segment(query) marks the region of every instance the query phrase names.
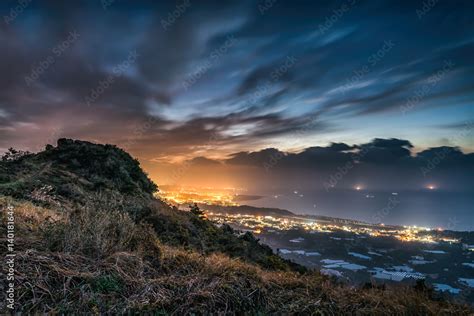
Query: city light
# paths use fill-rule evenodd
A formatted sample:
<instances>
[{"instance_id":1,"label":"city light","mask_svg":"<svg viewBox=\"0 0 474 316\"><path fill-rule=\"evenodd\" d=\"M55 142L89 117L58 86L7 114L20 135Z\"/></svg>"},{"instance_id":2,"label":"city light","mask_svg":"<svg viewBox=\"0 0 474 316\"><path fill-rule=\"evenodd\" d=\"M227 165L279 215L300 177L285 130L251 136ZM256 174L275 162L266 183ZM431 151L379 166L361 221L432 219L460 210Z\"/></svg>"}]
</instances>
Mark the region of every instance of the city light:
<instances>
[{"instance_id":1,"label":"city light","mask_svg":"<svg viewBox=\"0 0 474 316\"><path fill-rule=\"evenodd\" d=\"M336 223L329 220L317 220L303 216L282 216L282 217L253 215L247 214L229 214L219 213L215 211L211 212L206 209L205 205L239 206L234 200L236 196L235 189L227 190L219 190L212 188L207 188L205 191L191 188L180 188L175 190L160 191L159 196L169 203L179 206L184 206L183 209L187 211L187 206L194 203L198 203L205 213L207 219L218 224L229 224L243 231L248 231L257 234L295 229L302 229L310 233L332 233L344 231L354 233L358 235L366 235L374 237L388 237L395 238L401 241L406 242L436 243L441 242L458 243L460 240L437 237L436 233L440 229L433 229L426 227L420 227L416 225L410 226L391 226L384 224L370 224L364 223L360 225L355 224L351 225ZM353 188L358 191L363 190L362 185L358 185ZM435 189L435 185L428 185L427 189Z\"/></svg>"},{"instance_id":2,"label":"city light","mask_svg":"<svg viewBox=\"0 0 474 316\"><path fill-rule=\"evenodd\" d=\"M177 206L197 203L198 204L213 205L232 206L236 206L239 204L234 201L238 194L235 193L235 189L230 189L218 190L211 188L207 188L206 190L190 188L181 188L177 189L173 189L167 190L162 189L158 194L159 197L169 203Z\"/></svg>"},{"instance_id":3,"label":"city light","mask_svg":"<svg viewBox=\"0 0 474 316\"><path fill-rule=\"evenodd\" d=\"M326 233L349 232L358 235L366 235L374 237L384 237L395 238L404 242L418 242L430 244L435 244L440 242L459 243L459 240L452 238L440 237L436 234L437 230L433 230L427 227L409 226L390 226L382 224L373 224L355 225L341 224L325 220L316 220L298 216L292 217L259 216L247 214L229 214L208 212L208 219L218 224L229 224L242 231L249 231L256 234L271 233L279 231L285 231L297 229L302 229L310 233Z\"/></svg>"}]
</instances>

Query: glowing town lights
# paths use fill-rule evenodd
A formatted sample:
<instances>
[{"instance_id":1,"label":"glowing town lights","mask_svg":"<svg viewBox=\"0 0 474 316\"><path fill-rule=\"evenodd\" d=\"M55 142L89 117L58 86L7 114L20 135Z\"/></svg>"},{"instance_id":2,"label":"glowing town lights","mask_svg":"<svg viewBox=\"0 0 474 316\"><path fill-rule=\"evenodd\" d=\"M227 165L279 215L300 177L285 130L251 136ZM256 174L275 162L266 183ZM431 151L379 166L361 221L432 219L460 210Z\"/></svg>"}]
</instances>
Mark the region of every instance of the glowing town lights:
<instances>
[{"instance_id":1,"label":"glowing town lights","mask_svg":"<svg viewBox=\"0 0 474 316\"><path fill-rule=\"evenodd\" d=\"M418 242L435 244L439 242L459 243L461 241L451 238L427 234L427 232L437 231L429 228L415 226L395 227L376 225L369 227L365 227L345 225L337 225L330 223L326 224L322 223L308 222L307 219L290 217L259 216L246 214L222 214L213 212L213 214L207 213L209 220L219 224L233 224L244 229L249 230L256 234L273 233L271 232L291 230L296 228L300 228L312 233L318 232L325 233L330 233L340 231L344 231L353 233L357 235L369 235L375 237L393 237L404 242Z\"/></svg>"},{"instance_id":2,"label":"glowing town lights","mask_svg":"<svg viewBox=\"0 0 474 316\"><path fill-rule=\"evenodd\" d=\"M235 206L239 205L234 200L235 195L227 192L214 191L200 192L196 190L190 189L186 189L180 188L179 191L172 192L168 191L162 191L158 193L158 196L168 202L174 204L182 205L196 203L198 204L215 205L215 204L227 206Z\"/></svg>"},{"instance_id":3,"label":"glowing town lights","mask_svg":"<svg viewBox=\"0 0 474 316\"><path fill-rule=\"evenodd\" d=\"M201 191L188 188L171 191L160 191L159 196L167 201L180 205L185 209L194 202L198 203L206 215L207 219L217 224L232 224L243 230L250 231L256 234L266 234L281 231L300 229L310 233L331 233L343 231L353 233L357 235L369 235L373 237L393 237L405 242L439 243L437 242L459 243L460 241L453 238L443 237L436 234L439 231L444 231L440 228L436 229L431 229L427 227L414 226L393 226L381 223L368 226L353 225L346 222L344 224L324 221L318 222L307 217L282 217L266 215L234 214L222 214L215 211L211 212L206 209L206 205L215 205L234 206L239 205L232 200L235 196L234 192L218 191L217 190ZM358 191L366 189L361 185L356 185L353 189ZM469 246L469 251L474 251L474 246ZM431 189L428 184L425 189ZM435 185L430 185L435 189Z\"/></svg>"},{"instance_id":4,"label":"glowing town lights","mask_svg":"<svg viewBox=\"0 0 474 316\"><path fill-rule=\"evenodd\" d=\"M431 190L435 190L436 188L436 186L434 185L429 185L428 184L427 189Z\"/></svg>"}]
</instances>

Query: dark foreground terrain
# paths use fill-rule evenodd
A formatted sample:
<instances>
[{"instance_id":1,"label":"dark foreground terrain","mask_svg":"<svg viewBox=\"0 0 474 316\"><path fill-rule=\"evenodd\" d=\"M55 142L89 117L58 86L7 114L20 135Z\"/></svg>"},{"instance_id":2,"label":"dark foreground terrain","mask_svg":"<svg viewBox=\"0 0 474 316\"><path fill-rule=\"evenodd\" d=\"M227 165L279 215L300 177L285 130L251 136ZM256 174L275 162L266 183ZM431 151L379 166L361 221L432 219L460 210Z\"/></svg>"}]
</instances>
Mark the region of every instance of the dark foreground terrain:
<instances>
[{"instance_id":1,"label":"dark foreground terrain","mask_svg":"<svg viewBox=\"0 0 474 316\"><path fill-rule=\"evenodd\" d=\"M440 314L465 315L473 313L469 307L437 296L420 281L414 286L397 285L380 287L369 284L359 287L348 286L318 272L309 270L275 254L270 247L263 245L250 233L238 234L228 225L217 226L205 218L196 206L189 212L180 211L153 197L157 188L142 171L137 161L115 146L60 139L57 147L47 146L45 151L35 154L12 152L0 162L0 207L2 211L1 252L7 253L7 208L12 209L14 214L15 294L15 310L24 314L45 313L73 313L96 314L101 313L206 314L310 314L336 315L345 314L436 315ZM8 312L5 290L1 290L1 313ZM1 280L6 279L7 271L2 270Z\"/></svg>"}]
</instances>

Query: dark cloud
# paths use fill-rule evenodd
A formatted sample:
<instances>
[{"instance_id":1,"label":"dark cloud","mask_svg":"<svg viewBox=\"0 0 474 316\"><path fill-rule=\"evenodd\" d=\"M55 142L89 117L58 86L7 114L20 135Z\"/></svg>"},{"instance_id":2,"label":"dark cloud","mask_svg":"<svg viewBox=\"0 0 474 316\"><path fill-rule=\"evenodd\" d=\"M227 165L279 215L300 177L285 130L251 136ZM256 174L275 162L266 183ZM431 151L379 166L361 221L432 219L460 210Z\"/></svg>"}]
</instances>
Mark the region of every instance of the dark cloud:
<instances>
[{"instance_id":1,"label":"dark cloud","mask_svg":"<svg viewBox=\"0 0 474 316\"><path fill-rule=\"evenodd\" d=\"M244 95L250 92L253 92L260 87L267 89L272 85L282 84L291 80L291 64L284 68L284 60L278 62L268 64L252 70L243 80L240 85L237 91L237 95L240 96Z\"/></svg>"},{"instance_id":2,"label":"dark cloud","mask_svg":"<svg viewBox=\"0 0 474 316\"><path fill-rule=\"evenodd\" d=\"M359 151L359 161L371 163L396 163L403 160L411 157L411 153L410 149L414 147L410 142L406 140L394 139L382 139L376 138L370 143L361 145Z\"/></svg>"},{"instance_id":3,"label":"dark cloud","mask_svg":"<svg viewBox=\"0 0 474 316\"><path fill-rule=\"evenodd\" d=\"M198 156L200 157L196 157L190 160L189 163L199 166L217 166L222 164L218 161L214 160L204 157Z\"/></svg>"},{"instance_id":4,"label":"dark cloud","mask_svg":"<svg viewBox=\"0 0 474 316\"><path fill-rule=\"evenodd\" d=\"M326 188L331 184L340 188L351 188L358 183L382 190L386 189L403 190L421 189L430 183L445 187L448 190L472 190L474 175L474 154L463 153L459 148L446 146L427 149L417 154L412 152L413 145L408 140L394 139L375 139L368 143L351 146L343 143L331 144L326 147L310 147L298 153L292 153L284 152L274 148L270 148L254 152L240 152L232 155L230 159L225 160L225 164L252 167L246 175L264 187L271 187L271 183L286 183L288 189L296 185L300 187Z\"/></svg>"},{"instance_id":5,"label":"dark cloud","mask_svg":"<svg viewBox=\"0 0 474 316\"><path fill-rule=\"evenodd\" d=\"M241 165L262 166L266 163L273 159L278 159L284 157L286 154L274 148L269 148L256 152L241 152L233 154L231 158L225 161L229 164Z\"/></svg>"},{"instance_id":6,"label":"dark cloud","mask_svg":"<svg viewBox=\"0 0 474 316\"><path fill-rule=\"evenodd\" d=\"M474 167L474 154L465 154L457 147L441 146L443 147L430 148L421 152L417 154L417 159L426 163L433 162L438 162L436 163L439 167L452 168L460 167L462 168L467 167L472 171Z\"/></svg>"},{"instance_id":7,"label":"dark cloud","mask_svg":"<svg viewBox=\"0 0 474 316\"><path fill-rule=\"evenodd\" d=\"M332 150L338 152L348 151L353 149L355 148L354 146L350 146L344 143L331 143L328 147L329 150Z\"/></svg>"}]
</instances>

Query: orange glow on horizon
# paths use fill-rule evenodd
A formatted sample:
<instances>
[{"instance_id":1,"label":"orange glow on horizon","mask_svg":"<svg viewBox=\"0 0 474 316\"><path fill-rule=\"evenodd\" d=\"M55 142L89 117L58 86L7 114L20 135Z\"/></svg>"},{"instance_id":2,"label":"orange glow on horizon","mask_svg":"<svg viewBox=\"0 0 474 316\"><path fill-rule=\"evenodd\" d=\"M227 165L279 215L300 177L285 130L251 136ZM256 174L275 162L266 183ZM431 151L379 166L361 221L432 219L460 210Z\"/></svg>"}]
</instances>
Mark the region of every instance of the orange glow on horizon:
<instances>
[{"instance_id":1,"label":"orange glow on horizon","mask_svg":"<svg viewBox=\"0 0 474 316\"><path fill-rule=\"evenodd\" d=\"M193 204L194 203L211 205L238 206L239 204L235 202L235 199L238 195L238 191L243 189L232 188L220 189L212 187L198 188L200 189L189 187L180 187L164 186L157 195L164 200L172 204L181 205Z\"/></svg>"}]
</instances>

